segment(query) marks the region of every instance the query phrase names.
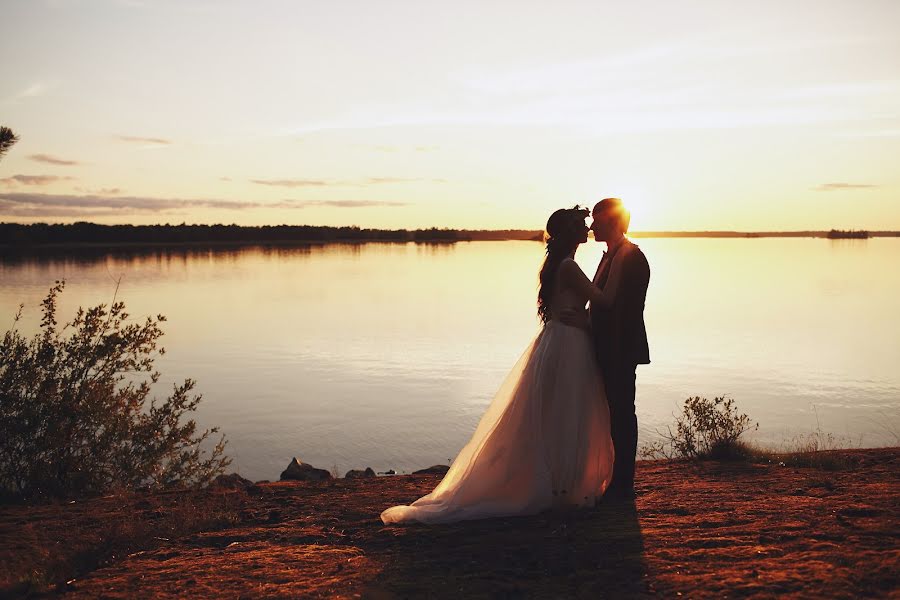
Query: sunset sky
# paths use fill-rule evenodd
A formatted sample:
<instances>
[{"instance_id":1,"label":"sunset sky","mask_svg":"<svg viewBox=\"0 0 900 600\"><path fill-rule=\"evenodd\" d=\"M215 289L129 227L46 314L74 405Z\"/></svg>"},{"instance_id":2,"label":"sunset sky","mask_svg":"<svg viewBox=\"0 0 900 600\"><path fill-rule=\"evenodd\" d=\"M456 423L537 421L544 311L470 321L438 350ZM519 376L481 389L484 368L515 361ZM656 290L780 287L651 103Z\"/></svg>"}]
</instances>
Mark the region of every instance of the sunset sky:
<instances>
[{"instance_id":1,"label":"sunset sky","mask_svg":"<svg viewBox=\"0 0 900 600\"><path fill-rule=\"evenodd\" d=\"M900 229L900 0L549 2L83 0L0 0L0 121L22 137L0 162L0 221L151 223L325 224L376 227L541 228L554 208L619 196L633 207L633 230L776 230L846 228Z\"/></svg>"}]
</instances>

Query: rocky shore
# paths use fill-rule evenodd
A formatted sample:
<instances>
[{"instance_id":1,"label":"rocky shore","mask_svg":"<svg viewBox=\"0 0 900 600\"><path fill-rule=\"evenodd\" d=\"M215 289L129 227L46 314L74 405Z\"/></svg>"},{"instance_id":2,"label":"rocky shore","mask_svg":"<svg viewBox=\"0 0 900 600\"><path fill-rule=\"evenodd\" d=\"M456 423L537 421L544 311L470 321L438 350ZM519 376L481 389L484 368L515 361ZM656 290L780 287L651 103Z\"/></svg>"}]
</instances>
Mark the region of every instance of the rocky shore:
<instances>
[{"instance_id":1,"label":"rocky shore","mask_svg":"<svg viewBox=\"0 0 900 600\"><path fill-rule=\"evenodd\" d=\"M900 448L840 451L839 470L787 467L782 464L652 461L638 463L638 497L634 504L608 504L597 509L435 526L384 527L377 517L386 506L409 502L431 490L441 478L441 472L381 477L362 469L340 479L313 472L319 480L253 483L231 474L207 490L125 494L60 504L0 506L0 597L19 597L39 593L77 598L190 597L531 597L538 598L581 597L897 597L900 564ZM324 471L297 461L296 471Z\"/></svg>"}]
</instances>

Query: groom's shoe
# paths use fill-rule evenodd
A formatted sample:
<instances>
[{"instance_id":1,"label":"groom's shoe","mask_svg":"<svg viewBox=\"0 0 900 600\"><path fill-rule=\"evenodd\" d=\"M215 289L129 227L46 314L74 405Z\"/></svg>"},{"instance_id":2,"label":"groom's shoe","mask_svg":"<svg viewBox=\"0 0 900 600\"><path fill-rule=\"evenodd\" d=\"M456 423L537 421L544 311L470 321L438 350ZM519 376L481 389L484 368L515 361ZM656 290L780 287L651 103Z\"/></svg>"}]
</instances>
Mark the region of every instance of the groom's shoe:
<instances>
[{"instance_id":1,"label":"groom's shoe","mask_svg":"<svg viewBox=\"0 0 900 600\"><path fill-rule=\"evenodd\" d=\"M636 498L635 490L632 488L617 487L608 489L602 498L602 503L621 503L634 502Z\"/></svg>"}]
</instances>

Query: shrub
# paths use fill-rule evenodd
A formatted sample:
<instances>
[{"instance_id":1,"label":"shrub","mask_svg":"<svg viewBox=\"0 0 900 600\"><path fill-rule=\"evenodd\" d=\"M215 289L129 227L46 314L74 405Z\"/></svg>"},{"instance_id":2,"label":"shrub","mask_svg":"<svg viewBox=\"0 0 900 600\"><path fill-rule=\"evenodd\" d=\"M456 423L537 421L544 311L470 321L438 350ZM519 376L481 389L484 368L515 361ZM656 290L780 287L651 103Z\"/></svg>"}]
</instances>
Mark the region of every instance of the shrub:
<instances>
[{"instance_id":1,"label":"shrub","mask_svg":"<svg viewBox=\"0 0 900 600\"><path fill-rule=\"evenodd\" d=\"M190 394L196 382L189 379L174 387L172 394L162 402L150 398L151 388L161 376L153 367L155 357L165 352L158 344L165 318L161 315L130 323L123 301L86 309L79 308L73 320L59 330L57 326L57 299L65 284L57 281L43 301L40 331L28 340L16 328L23 312L21 305L12 326L0 343L0 489L24 496L61 496L99 493L142 486L159 487L207 483L231 462L223 455L226 442L223 435L208 454L201 446L218 428L198 433L195 421L183 417L196 410L202 396Z\"/></svg>"},{"instance_id":2,"label":"shrub","mask_svg":"<svg viewBox=\"0 0 900 600\"><path fill-rule=\"evenodd\" d=\"M724 459L737 458L747 458L751 452L750 448L739 439L742 434L751 429L758 429L758 424L753 424L747 414L739 414L734 405L734 400L726 397L715 397L712 401L696 396L685 400L681 415L676 416L675 431L670 426L665 433L659 432L663 439L642 448L641 455L646 458Z\"/></svg>"}]
</instances>

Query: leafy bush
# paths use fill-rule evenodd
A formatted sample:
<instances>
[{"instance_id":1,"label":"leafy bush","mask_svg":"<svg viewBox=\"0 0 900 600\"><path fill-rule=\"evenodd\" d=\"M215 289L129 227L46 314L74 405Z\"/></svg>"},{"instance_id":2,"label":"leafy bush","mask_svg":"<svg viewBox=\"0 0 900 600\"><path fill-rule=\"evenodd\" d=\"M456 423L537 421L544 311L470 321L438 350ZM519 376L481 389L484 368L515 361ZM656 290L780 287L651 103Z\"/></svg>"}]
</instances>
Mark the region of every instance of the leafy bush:
<instances>
[{"instance_id":1,"label":"leafy bush","mask_svg":"<svg viewBox=\"0 0 900 600\"><path fill-rule=\"evenodd\" d=\"M738 413L733 399L725 397L716 397L712 401L696 396L685 400L681 415L676 416L675 430L668 426L666 433L661 433L663 439L642 448L641 455L646 458L724 459L729 458L746 458L750 453L749 447L738 439L746 431L758 429L758 424L753 424L747 415Z\"/></svg>"},{"instance_id":2,"label":"leafy bush","mask_svg":"<svg viewBox=\"0 0 900 600\"><path fill-rule=\"evenodd\" d=\"M42 495L59 496L98 493L141 486L160 487L182 484L205 484L224 470L231 460L224 456L225 439L223 435L208 454L200 447L218 427L197 434L196 421L182 419L197 408L202 396L190 394L196 382L189 379L174 387L172 395L160 403L148 397L160 375L153 367L155 357L165 353L158 343L163 333L159 325L166 319L161 315L130 323L123 301L79 310L72 321L59 330L57 326L57 299L65 284L57 281L43 301L40 331L28 340L15 329L23 313L21 305L13 325L0 342L0 489L24 496Z\"/></svg>"}]
</instances>

